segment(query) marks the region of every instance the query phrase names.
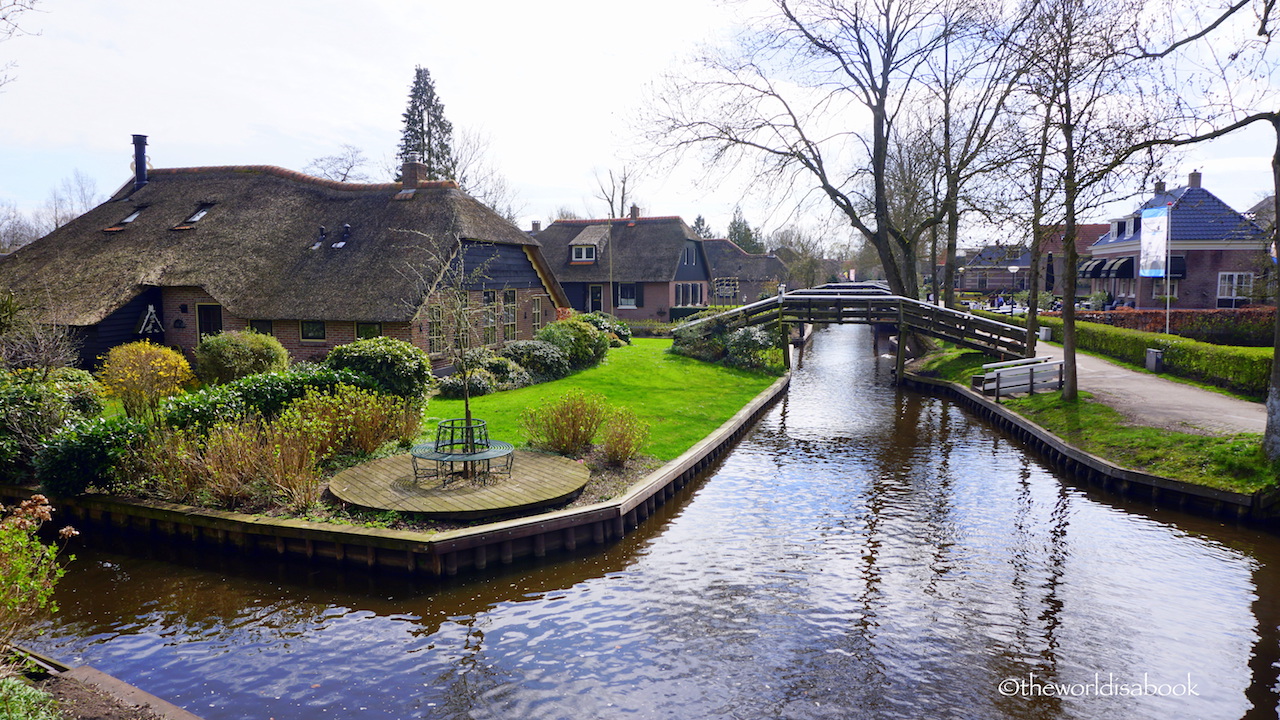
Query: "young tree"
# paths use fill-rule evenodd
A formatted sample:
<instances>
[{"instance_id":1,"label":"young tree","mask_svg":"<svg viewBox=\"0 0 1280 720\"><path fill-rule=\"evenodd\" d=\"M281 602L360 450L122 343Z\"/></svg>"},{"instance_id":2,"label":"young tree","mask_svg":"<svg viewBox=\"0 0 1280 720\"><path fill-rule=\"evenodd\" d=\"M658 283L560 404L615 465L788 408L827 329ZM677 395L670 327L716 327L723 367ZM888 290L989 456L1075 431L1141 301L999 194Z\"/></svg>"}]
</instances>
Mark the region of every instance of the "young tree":
<instances>
[{"instance_id":1,"label":"young tree","mask_svg":"<svg viewBox=\"0 0 1280 720\"><path fill-rule=\"evenodd\" d=\"M419 65L415 70L407 107L402 116L404 124L398 155L400 162L421 162L427 166L427 179L434 180L455 179L457 172L457 160L453 150L453 128L444 115L444 107L437 94L429 71Z\"/></svg>"},{"instance_id":2,"label":"young tree","mask_svg":"<svg viewBox=\"0 0 1280 720\"><path fill-rule=\"evenodd\" d=\"M746 252L756 254L764 252L765 248L759 232L751 228L750 224L746 221L740 206L735 206L731 220L728 227L727 237Z\"/></svg>"}]
</instances>

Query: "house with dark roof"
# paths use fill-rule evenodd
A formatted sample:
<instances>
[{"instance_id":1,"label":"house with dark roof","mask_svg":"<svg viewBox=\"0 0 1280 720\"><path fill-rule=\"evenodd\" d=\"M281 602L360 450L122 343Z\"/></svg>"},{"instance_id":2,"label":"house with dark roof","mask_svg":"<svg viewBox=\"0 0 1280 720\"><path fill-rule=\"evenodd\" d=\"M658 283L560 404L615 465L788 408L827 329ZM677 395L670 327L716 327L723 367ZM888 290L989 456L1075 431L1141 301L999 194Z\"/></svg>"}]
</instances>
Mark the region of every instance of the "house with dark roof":
<instances>
[{"instance_id":1,"label":"house with dark roof","mask_svg":"<svg viewBox=\"0 0 1280 720\"><path fill-rule=\"evenodd\" d=\"M641 217L635 205L627 218L576 220L558 220L535 234L572 307L583 312L604 311L626 320L656 319L663 320L677 319L707 306L712 297L712 275L702 239L679 217Z\"/></svg>"},{"instance_id":2,"label":"house with dark roof","mask_svg":"<svg viewBox=\"0 0 1280 720\"><path fill-rule=\"evenodd\" d=\"M710 269L712 302L719 305L742 304L753 302L767 295L776 295L780 285L788 280L788 265L775 254L750 254L728 239L704 239L702 245Z\"/></svg>"},{"instance_id":3,"label":"house with dark roof","mask_svg":"<svg viewBox=\"0 0 1280 720\"><path fill-rule=\"evenodd\" d=\"M1091 246L1091 261L1081 265L1080 275L1093 281L1095 289L1110 292L1116 303L1138 308L1165 308L1165 294L1173 296L1172 306L1181 309L1230 308L1257 302L1263 290L1262 276L1270 273L1272 262L1267 251L1268 236L1251 217L1236 211L1201 186L1201 172L1191 172L1186 185L1169 191L1161 181L1156 184L1154 194L1131 214L1110 221L1110 230ZM1141 271L1143 210L1168 208L1168 247L1165 259L1167 277L1143 277Z\"/></svg>"},{"instance_id":4,"label":"house with dark roof","mask_svg":"<svg viewBox=\"0 0 1280 720\"><path fill-rule=\"evenodd\" d=\"M88 363L114 345L145 337L190 353L203 334L250 328L276 336L295 359L319 358L336 346L364 337L386 335L412 342L443 363L443 321L427 292L461 254L465 270L480 268L466 288L476 303L492 307L475 330L476 344L497 345L506 340L529 338L568 304L537 242L498 214L460 190L454 181L425 181L425 166L407 162L400 183L359 184L330 181L270 166L200 167L147 170L144 136L135 136L136 176L102 204L46 236L0 259L0 287L42 308L46 321L78 328L84 342L83 355Z\"/></svg>"},{"instance_id":5,"label":"house with dark roof","mask_svg":"<svg viewBox=\"0 0 1280 720\"><path fill-rule=\"evenodd\" d=\"M963 271L958 275L957 284L958 289L971 292L1004 293L1029 290L1031 257L1030 249L1024 244L994 244L967 251L965 257L961 258ZM1061 295L1065 266L1065 232L1060 226L1049 231L1042 240L1039 268L1039 292ZM1090 247L1111 228L1106 224L1084 224L1077 227L1076 247L1078 257L1087 260ZM1077 294L1088 295L1091 291L1087 283L1077 287Z\"/></svg>"}]
</instances>

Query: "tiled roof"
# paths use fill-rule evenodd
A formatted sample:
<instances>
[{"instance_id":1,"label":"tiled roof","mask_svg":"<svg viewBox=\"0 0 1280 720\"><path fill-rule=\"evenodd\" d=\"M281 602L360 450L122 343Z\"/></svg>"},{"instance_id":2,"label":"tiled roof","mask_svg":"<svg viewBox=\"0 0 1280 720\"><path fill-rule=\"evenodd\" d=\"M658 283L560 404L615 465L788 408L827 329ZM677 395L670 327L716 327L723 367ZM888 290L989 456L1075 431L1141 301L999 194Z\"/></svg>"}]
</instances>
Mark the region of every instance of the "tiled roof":
<instances>
[{"instance_id":1,"label":"tiled roof","mask_svg":"<svg viewBox=\"0 0 1280 720\"><path fill-rule=\"evenodd\" d=\"M1169 230L1171 241L1235 241L1261 238L1262 230L1257 224L1242 214L1236 211L1203 187L1185 186L1155 195L1142 204L1134 214L1126 217L1140 216L1142 210L1170 206ZM1119 235L1115 237L1108 233L1093 244L1096 249L1112 244L1140 240L1141 230L1140 223L1134 223L1134 232L1127 232L1130 223L1126 222Z\"/></svg>"}]
</instances>

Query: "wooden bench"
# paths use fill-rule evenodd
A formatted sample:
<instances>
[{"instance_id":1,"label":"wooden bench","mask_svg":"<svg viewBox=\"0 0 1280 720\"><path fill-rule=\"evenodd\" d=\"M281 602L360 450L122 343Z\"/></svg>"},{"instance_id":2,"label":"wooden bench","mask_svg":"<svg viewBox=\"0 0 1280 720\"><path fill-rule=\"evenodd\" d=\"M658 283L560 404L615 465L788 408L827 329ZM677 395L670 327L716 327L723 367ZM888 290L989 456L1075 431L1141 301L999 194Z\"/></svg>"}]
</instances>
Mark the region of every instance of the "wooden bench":
<instances>
[{"instance_id":1,"label":"wooden bench","mask_svg":"<svg viewBox=\"0 0 1280 720\"><path fill-rule=\"evenodd\" d=\"M1033 393L1039 389L1052 388L1061 389L1063 382L1063 361L1045 357L1038 357L986 364L982 366L983 374L972 376L972 388L986 395L994 395L997 403L1002 395L1010 395L1016 393Z\"/></svg>"}]
</instances>

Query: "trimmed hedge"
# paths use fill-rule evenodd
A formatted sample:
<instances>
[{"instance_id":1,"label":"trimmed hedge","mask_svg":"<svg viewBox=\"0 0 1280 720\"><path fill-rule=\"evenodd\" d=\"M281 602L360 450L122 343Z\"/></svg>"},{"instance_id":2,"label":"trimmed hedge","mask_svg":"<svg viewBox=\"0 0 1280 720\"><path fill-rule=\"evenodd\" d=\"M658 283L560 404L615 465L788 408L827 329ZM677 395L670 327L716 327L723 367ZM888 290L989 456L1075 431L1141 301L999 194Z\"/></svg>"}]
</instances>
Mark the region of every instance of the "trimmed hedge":
<instances>
[{"instance_id":1,"label":"trimmed hedge","mask_svg":"<svg viewBox=\"0 0 1280 720\"><path fill-rule=\"evenodd\" d=\"M196 363L195 371L198 378L208 384L224 384L240 378L259 373L284 371L288 365L288 353L275 337L250 330L246 331L231 330L203 337L194 351Z\"/></svg>"},{"instance_id":2,"label":"trimmed hedge","mask_svg":"<svg viewBox=\"0 0 1280 720\"><path fill-rule=\"evenodd\" d=\"M334 369L356 371L374 379L380 386L380 392L401 397L414 402L420 401L434 388L436 380L432 374L430 359L426 353L410 343L390 337L381 336L334 347L324 362Z\"/></svg>"},{"instance_id":3,"label":"trimmed hedge","mask_svg":"<svg viewBox=\"0 0 1280 720\"><path fill-rule=\"evenodd\" d=\"M88 420L67 426L52 436L35 456L34 463L36 474L45 492L55 496L69 496L82 494L91 486L106 492L115 492L126 482L120 467L147 436L147 426L143 421L123 416Z\"/></svg>"},{"instance_id":4,"label":"trimmed hedge","mask_svg":"<svg viewBox=\"0 0 1280 720\"><path fill-rule=\"evenodd\" d=\"M339 385L348 385L377 392L383 392L383 385L365 374L351 370L340 370L325 366L309 364L298 364L286 372L252 375L223 385L207 387L199 391L168 399L161 405L160 416L166 425L178 429L211 427L215 423L229 421L251 413L269 420L278 416L289 403L305 396L309 389L330 393Z\"/></svg>"},{"instance_id":5,"label":"trimmed hedge","mask_svg":"<svg viewBox=\"0 0 1280 720\"><path fill-rule=\"evenodd\" d=\"M1163 351L1163 368L1168 374L1199 381L1256 397L1265 397L1268 391L1274 350L1269 347L1245 347L1216 345L1178 336L1133 330L1077 320L1076 325L1076 343L1078 348L1140 366L1145 364L1147 348ZM1041 327L1051 327L1055 343L1063 341L1062 318L1042 315L1038 317ZM1025 326L1025 318L979 312L974 313L1011 324Z\"/></svg>"},{"instance_id":6,"label":"trimmed hedge","mask_svg":"<svg viewBox=\"0 0 1280 720\"><path fill-rule=\"evenodd\" d=\"M523 340L508 342L501 350L500 355L511 360L524 369L532 376L532 380L538 383L561 379L571 373L568 357L560 348L553 344L542 340Z\"/></svg>"}]
</instances>

